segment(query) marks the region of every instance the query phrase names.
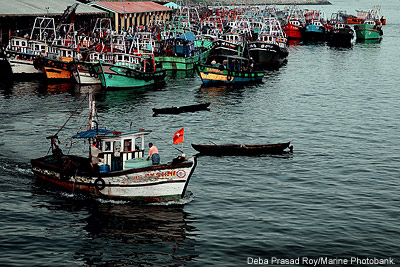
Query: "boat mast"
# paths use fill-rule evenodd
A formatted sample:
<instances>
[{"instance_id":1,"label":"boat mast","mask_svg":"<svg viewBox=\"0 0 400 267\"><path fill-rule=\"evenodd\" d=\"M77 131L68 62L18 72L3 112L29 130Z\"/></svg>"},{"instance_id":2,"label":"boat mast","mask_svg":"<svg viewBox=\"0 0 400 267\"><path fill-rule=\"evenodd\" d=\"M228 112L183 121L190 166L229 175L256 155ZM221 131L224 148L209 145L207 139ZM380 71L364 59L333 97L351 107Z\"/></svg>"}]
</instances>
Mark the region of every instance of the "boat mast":
<instances>
[{"instance_id":1,"label":"boat mast","mask_svg":"<svg viewBox=\"0 0 400 267\"><path fill-rule=\"evenodd\" d=\"M96 129L98 126L98 116L96 106L96 102L94 99L93 92L92 90L94 89L90 89L89 92L89 123L88 128L89 130L94 129Z\"/></svg>"}]
</instances>

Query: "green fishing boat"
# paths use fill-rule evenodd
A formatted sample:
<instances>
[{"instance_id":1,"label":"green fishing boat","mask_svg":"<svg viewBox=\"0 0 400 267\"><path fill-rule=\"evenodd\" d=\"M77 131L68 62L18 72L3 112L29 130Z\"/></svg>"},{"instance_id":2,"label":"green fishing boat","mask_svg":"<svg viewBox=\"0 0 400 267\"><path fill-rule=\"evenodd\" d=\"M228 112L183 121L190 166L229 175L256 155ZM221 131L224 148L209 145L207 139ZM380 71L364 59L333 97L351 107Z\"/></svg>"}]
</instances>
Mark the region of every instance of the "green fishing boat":
<instances>
[{"instance_id":1,"label":"green fishing boat","mask_svg":"<svg viewBox=\"0 0 400 267\"><path fill-rule=\"evenodd\" d=\"M130 88L147 86L165 82L165 79L167 75L166 70L160 69L148 68L150 69L141 69L126 65L126 66L107 63L99 62L93 66L95 76L99 78L103 87L108 88Z\"/></svg>"},{"instance_id":2,"label":"green fishing boat","mask_svg":"<svg viewBox=\"0 0 400 267\"><path fill-rule=\"evenodd\" d=\"M359 40L366 40L379 39L382 37L383 33L382 28L382 24L378 25L374 19L369 19L371 20L366 20L361 24L354 26L356 33L356 39Z\"/></svg>"},{"instance_id":3,"label":"green fishing boat","mask_svg":"<svg viewBox=\"0 0 400 267\"><path fill-rule=\"evenodd\" d=\"M197 40L192 32L187 32L178 37L165 40L161 42L160 48L157 55L155 58L156 63L160 64L163 69L170 70L184 71L193 70L196 64L204 63L210 53L213 43L208 40Z\"/></svg>"}]
</instances>

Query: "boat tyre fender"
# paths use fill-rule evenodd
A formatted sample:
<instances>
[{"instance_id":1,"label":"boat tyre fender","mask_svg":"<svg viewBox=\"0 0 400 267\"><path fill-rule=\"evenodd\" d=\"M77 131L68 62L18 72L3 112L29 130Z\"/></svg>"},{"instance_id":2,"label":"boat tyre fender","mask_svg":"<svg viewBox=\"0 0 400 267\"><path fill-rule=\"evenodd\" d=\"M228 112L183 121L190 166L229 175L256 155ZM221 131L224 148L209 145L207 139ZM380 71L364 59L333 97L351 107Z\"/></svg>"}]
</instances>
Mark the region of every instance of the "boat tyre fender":
<instances>
[{"instance_id":1,"label":"boat tyre fender","mask_svg":"<svg viewBox=\"0 0 400 267\"><path fill-rule=\"evenodd\" d=\"M232 72L230 71L228 71L227 79L228 81L232 81L233 79Z\"/></svg>"},{"instance_id":2,"label":"boat tyre fender","mask_svg":"<svg viewBox=\"0 0 400 267\"><path fill-rule=\"evenodd\" d=\"M96 189L100 191L104 189L106 185L104 180L100 177L99 177L95 180L94 184Z\"/></svg>"},{"instance_id":3,"label":"boat tyre fender","mask_svg":"<svg viewBox=\"0 0 400 267\"><path fill-rule=\"evenodd\" d=\"M97 78L97 74L95 69L93 65L92 64L89 68L89 73L91 77L93 77Z\"/></svg>"},{"instance_id":4,"label":"boat tyre fender","mask_svg":"<svg viewBox=\"0 0 400 267\"><path fill-rule=\"evenodd\" d=\"M69 180L69 176L64 173L66 172L61 172L60 175L60 180L65 182Z\"/></svg>"}]
</instances>

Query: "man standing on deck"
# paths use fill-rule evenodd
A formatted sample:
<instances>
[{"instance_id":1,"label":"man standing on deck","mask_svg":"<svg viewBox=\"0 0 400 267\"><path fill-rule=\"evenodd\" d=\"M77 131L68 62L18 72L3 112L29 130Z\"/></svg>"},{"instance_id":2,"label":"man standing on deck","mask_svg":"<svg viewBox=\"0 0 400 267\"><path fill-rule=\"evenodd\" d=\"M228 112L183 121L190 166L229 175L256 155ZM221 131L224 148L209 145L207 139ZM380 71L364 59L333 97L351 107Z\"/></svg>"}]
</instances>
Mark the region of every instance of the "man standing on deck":
<instances>
[{"instance_id":1,"label":"man standing on deck","mask_svg":"<svg viewBox=\"0 0 400 267\"><path fill-rule=\"evenodd\" d=\"M160 156L157 147L152 144L154 143L149 143L149 154L147 158L147 160L149 160L151 156L153 166L154 165L159 165L160 163Z\"/></svg>"}]
</instances>

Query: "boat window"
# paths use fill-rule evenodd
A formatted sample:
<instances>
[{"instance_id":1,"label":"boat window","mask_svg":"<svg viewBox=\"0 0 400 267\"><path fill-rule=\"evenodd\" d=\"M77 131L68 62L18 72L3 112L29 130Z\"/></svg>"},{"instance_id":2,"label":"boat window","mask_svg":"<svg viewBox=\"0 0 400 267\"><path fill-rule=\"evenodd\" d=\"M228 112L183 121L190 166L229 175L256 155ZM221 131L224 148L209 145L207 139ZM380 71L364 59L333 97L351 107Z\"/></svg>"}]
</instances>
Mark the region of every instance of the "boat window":
<instances>
[{"instance_id":1,"label":"boat window","mask_svg":"<svg viewBox=\"0 0 400 267\"><path fill-rule=\"evenodd\" d=\"M132 151L132 141L131 139L128 139L124 140L124 151Z\"/></svg>"},{"instance_id":2,"label":"boat window","mask_svg":"<svg viewBox=\"0 0 400 267\"><path fill-rule=\"evenodd\" d=\"M105 146L104 151L111 151L111 142L107 141L106 143L105 141Z\"/></svg>"},{"instance_id":3,"label":"boat window","mask_svg":"<svg viewBox=\"0 0 400 267\"><path fill-rule=\"evenodd\" d=\"M18 46L19 46L19 41L15 41L15 45Z\"/></svg>"}]
</instances>

